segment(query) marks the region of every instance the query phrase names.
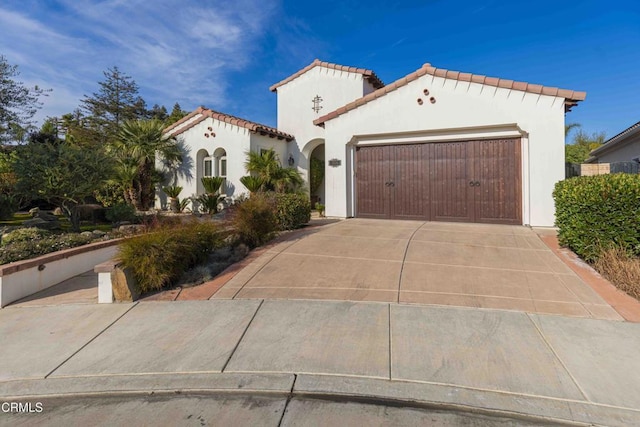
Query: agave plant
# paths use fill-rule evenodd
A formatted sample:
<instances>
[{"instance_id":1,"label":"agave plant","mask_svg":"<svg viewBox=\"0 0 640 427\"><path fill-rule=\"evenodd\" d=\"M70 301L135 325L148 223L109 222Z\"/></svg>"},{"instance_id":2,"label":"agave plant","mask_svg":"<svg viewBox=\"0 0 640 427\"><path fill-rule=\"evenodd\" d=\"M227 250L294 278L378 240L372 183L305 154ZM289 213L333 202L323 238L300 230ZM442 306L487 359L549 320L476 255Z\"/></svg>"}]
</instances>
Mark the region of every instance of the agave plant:
<instances>
[{"instance_id":1,"label":"agave plant","mask_svg":"<svg viewBox=\"0 0 640 427\"><path fill-rule=\"evenodd\" d=\"M261 177L253 176L244 176L240 178L240 182L244 185L251 194L261 191L264 188L265 182Z\"/></svg>"}]
</instances>

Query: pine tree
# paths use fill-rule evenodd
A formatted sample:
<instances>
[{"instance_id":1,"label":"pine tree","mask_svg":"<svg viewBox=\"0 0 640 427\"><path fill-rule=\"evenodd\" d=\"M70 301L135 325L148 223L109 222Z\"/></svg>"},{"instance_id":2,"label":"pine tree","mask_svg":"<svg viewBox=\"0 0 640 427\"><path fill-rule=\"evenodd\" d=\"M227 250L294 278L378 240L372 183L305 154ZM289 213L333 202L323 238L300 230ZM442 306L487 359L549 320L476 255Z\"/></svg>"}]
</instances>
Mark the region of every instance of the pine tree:
<instances>
[{"instance_id":1,"label":"pine tree","mask_svg":"<svg viewBox=\"0 0 640 427\"><path fill-rule=\"evenodd\" d=\"M171 113L167 119L166 122L167 125L170 125L176 122L184 117L189 113L187 112L182 110L180 105L177 101L174 105Z\"/></svg>"},{"instance_id":2,"label":"pine tree","mask_svg":"<svg viewBox=\"0 0 640 427\"><path fill-rule=\"evenodd\" d=\"M99 82L100 90L90 96L85 95L81 101L82 109L86 113L88 124L95 134L100 143L110 143L114 141L122 124L128 120L135 120L144 118L147 112L145 101L138 94L139 87L133 79L121 71L115 66L102 73L106 76L104 81Z\"/></svg>"},{"instance_id":3,"label":"pine tree","mask_svg":"<svg viewBox=\"0 0 640 427\"><path fill-rule=\"evenodd\" d=\"M37 86L30 88L26 87L22 82L14 80L19 74L17 65L11 65L3 55L0 55L0 144L11 142L21 141L29 130L33 130L33 124L32 119L37 110L41 107L40 96L46 96L47 91L42 89Z\"/></svg>"}]
</instances>

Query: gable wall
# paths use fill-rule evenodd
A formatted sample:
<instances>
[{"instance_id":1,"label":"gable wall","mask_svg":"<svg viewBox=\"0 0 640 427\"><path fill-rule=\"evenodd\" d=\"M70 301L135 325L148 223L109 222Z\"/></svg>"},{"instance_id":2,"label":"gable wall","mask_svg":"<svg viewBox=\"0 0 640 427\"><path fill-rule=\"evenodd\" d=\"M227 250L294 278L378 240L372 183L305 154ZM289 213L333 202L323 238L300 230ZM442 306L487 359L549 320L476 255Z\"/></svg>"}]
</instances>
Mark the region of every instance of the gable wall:
<instances>
[{"instance_id":1,"label":"gable wall","mask_svg":"<svg viewBox=\"0 0 640 427\"><path fill-rule=\"evenodd\" d=\"M190 176L186 177L182 176L178 178L177 185L184 187L180 197L184 198L198 195L204 193L200 181L202 174L202 160L206 153L212 157L216 149L223 148L227 153L227 179L236 190L229 196L239 196L238 190L246 191L239 181L239 177L245 174L243 167L245 152L250 149L251 133L247 129L209 118L208 118L177 136L187 147L188 155L184 163L185 170L189 171ZM205 137L205 132L210 134L215 133L215 137ZM161 206L164 196L161 192L159 202ZM212 127L212 131L208 131L208 127Z\"/></svg>"},{"instance_id":2,"label":"gable wall","mask_svg":"<svg viewBox=\"0 0 640 427\"><path fill-rule=\"evenodd\" d=\"M346 217L353 215L350 190L351 173L350 166L351 147L345 146L357 135L399 133L443 129L478 127L493 125L515 124L529 136L523 138L523 159L528 159L528 177L523 177L523 182L528 183L522 194L530 200L523 204L529 208L525 216L527 223L532 225L551 226L554 221L554 207L551 195L555 182L564 179L564 99L425 75L413 82L332 120L326 122L326 155L328 159L335 158L342 160L342 166L335 168L327 167L326 175L327 195L326 215ZM430 95L424 96L423 89L428 89ZM433 105L428 99L433 96L436 101ZM422 106L417 103L418 97L423 99Z\"/></svg>"},{"instance_id":3,"label":"gable wall","mask_svg":"<svg viewBox=\"0 0 640 427\"><path fill-rule=\"evenodd\" d=\"M368 83L364 82L363 75L352 73L317 66L277 89L278 130L295 135L298 146L296 156L304 147L307 142L317 138L324 138L324 129L314 125L312 121L325 114L363 96L363 89ZM317 95L323 98L321 105L322 109L317 113L312 110L313 105L312 100Z\"/></svg>"}]
</instances>

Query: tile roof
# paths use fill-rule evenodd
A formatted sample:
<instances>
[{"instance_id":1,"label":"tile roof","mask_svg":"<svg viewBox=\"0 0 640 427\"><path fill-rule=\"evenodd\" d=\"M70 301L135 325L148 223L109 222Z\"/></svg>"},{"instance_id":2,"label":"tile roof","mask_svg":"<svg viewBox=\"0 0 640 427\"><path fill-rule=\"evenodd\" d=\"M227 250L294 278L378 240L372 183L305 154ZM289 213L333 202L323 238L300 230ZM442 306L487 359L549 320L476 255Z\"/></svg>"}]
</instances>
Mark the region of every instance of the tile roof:
<instances>
[{"instance_id":1,"label":"tile roof","mask_svg":"<svg viewBox=\"0 0 640 427\"><path fill-rule=\"evenodd\" d=\"M603 145L591 151L589 159L587 159L587 163L597 160L597 155L601 154L611 149L620 143L624 141L626 137L630 135L635 133L640 132L640 121L639 121L623 131L604 142Z\"/></svg>"},{"instance_id":2,"label":"tile roof","mask_svg":"<svg viewBox=\"0 0 640 427\"><path fill-rule=\"evenodd\" d=\"M485 85L522 91L538 94L561 97L566 98L565 111L568 111L580 101L584 100L586 96L586 92L581 92L521 82L474 74L448 70L434 67L430 64L426 62L420 69L401 78L392 83L329 113L315 120L314 124L321 126L327 121L332 119L382 96L401 87L406 85L410 82L428 74L437 77L483 84Z\"/></svg>"},{"instance_id":3,"label":"tile roof","mask_svg":"<svg viewBox=\"0 0 640 427\"><path fill-rule=\"evenodd\" d=\"M170 136L174 137L193 127L207 118L211 118L247 129L255 133L289 141L293 140L294 136L280 131L275 128L271 127L219 112L201 106L177 122L165 129L165 132L171 131ZM199 115L201 116L184 126L178 127L184 123Z\"/></svg>"},{"instance_id":4,"label":"tile roof","mask_svg":"<svg viewBox=\"0 0 640 427\"><path fill-rule=\"evenodd\" d=\"M372 70L361 68L352 67L321 61L319 59L315 59L312 63L278 83L275 84L270 87L270 91L276 92L277 88L288 83L317 66L342 71L355 73L363 75L377 90L385 85Z\"/></svg>"}]
</instances>

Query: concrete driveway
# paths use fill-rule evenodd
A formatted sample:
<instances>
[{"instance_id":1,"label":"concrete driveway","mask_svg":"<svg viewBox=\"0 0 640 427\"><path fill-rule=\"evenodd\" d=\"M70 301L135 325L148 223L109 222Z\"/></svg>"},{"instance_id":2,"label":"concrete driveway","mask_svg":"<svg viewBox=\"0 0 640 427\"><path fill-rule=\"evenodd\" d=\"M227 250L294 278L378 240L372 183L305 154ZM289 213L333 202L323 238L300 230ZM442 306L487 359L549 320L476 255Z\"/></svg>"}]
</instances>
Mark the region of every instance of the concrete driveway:
<instances>
[{"instance_id":1,"label":"concrete driveway","mask_svg":"<svg viewBox=\"0 0 640 427\"><path fill-rule=\"evenodd\" d=\"M520 226L380 220L350 219L310 230L273 247L239 273L214 295L212 299L313 299L390 302L463 306L500 309L616 320L622 320L621 316L587 285L552 252L530 228Z\"/></svg>"}]
</instances>

